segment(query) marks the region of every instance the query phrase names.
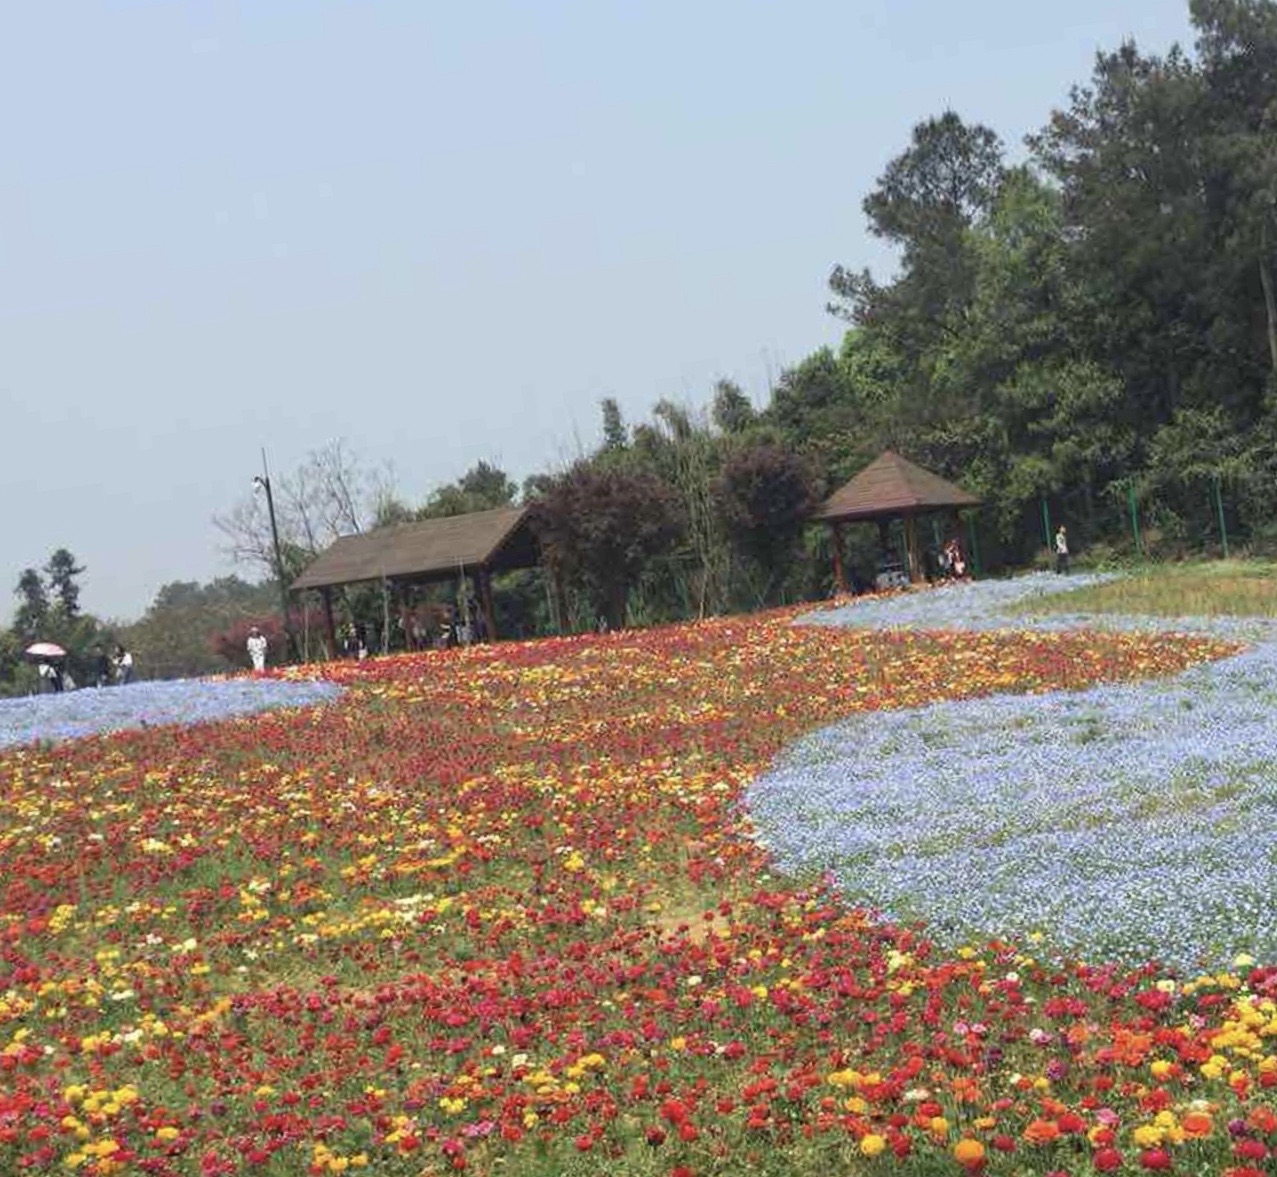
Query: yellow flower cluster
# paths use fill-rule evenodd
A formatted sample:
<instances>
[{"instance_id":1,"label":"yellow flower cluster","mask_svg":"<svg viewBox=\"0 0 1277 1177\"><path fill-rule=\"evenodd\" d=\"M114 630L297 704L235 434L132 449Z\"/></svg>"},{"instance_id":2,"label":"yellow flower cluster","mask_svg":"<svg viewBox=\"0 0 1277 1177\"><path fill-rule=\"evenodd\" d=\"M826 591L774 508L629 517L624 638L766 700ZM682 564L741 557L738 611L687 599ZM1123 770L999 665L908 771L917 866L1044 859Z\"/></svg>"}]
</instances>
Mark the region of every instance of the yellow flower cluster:
<instances>
[{"instance_id":1,"label":"yellow flower cluster","mask_svg":"<svg viewBox=\"0 0 1277 1177\"><path fill-rule=\"evenodd\" d=\"M312 1169L336 1174L345 1172L349 1169L358 1169L367 1167L369 1162L367 1153L348 1155L336 1152L320 1141L314 1145L311 1160Z\"/></svg>"}]
</instances>

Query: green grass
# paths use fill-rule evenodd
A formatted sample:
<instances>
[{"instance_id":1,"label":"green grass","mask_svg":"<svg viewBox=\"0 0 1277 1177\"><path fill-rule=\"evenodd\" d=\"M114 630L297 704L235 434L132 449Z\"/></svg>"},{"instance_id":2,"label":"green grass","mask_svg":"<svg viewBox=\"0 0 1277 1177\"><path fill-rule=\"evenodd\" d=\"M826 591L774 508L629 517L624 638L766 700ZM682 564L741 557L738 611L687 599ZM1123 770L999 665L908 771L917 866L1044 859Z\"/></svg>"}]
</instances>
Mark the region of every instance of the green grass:
<instances>
[{"instance_id":1,"label":"green grass","mask_svg":"<svg viewBox=\"0 0 1277 1177\"><path fill-rule=\"evenodd\" d=\"M1142 614L1173 617L1208 616L1277 617L1277 562L1229 560L1197 563L1147 565L1114 582L1063 593L1024 607L1024 612Z\"/></svg>"}]
</instances>

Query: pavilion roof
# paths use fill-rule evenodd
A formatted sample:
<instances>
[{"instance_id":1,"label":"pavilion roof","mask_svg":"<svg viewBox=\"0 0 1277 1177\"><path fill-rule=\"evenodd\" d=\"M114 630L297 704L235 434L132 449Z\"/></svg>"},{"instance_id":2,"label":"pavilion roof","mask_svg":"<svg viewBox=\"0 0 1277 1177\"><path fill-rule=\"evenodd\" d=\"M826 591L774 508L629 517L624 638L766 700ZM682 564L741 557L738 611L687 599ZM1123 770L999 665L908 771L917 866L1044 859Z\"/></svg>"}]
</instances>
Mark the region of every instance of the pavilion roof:
<instances>
[{"instance_id":1,"label":"pavilion roof","mask_svg":"<svg viewBox=\"0 0 1277 1177\"><path fill-rule=\"evenodd\" d=\"M890 451L886 451L827 499L816 512L814 519L830 522L847 522L878 519L925 513L931 511L979 506L982 501L978 497Z\"/></svg>"},{"instance_id":2,"label":"pavilion roof","mask_svg":"<svg viewBox=\"0 0 1277 1177\"><path fill-rule=\"evenodd\" d=\"M532 566L538 561L538 547L529 527L527 508L510 507L395 525L340 538L318 556L290 586L294 591L385 579L425 581L447 579L462 570L468 573L481 569L492 572Z\"/></svg>"}]
</instances>

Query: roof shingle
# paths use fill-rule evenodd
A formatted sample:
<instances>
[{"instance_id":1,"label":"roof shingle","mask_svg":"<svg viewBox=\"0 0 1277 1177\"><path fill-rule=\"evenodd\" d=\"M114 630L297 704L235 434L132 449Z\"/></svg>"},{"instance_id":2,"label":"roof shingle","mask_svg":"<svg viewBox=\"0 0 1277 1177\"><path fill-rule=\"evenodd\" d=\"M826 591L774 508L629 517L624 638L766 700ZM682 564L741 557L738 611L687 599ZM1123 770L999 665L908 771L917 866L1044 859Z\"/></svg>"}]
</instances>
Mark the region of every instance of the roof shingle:
<instances>
[{"instance_id":1,"label":"roof shingle","mask_svg":"<svg viewBox=\"0 0 1277 1177\"><path fill-rule=\"evenodd\" d=\"M889 451L885 451L867 467L827 499L815 514L815 519L830 522L847 522L913 514L927 511L980 506L981 500L963 489Z\"/></svg>"},{"instance_id":2,"label":"roof shingle","mask_svg":"<svg viewBox=\"0 0 1277 1177\"><path fill-rule=\"evenodd\" d=\"M341 538L320 554L290 586L294 590L318 588L388 578L437 579L457 574L459 567L471 572L484 565L494 572L536 563L536 547L527 525L527 508L503 508L386 527Z\"/></svg>"}]
</instances>

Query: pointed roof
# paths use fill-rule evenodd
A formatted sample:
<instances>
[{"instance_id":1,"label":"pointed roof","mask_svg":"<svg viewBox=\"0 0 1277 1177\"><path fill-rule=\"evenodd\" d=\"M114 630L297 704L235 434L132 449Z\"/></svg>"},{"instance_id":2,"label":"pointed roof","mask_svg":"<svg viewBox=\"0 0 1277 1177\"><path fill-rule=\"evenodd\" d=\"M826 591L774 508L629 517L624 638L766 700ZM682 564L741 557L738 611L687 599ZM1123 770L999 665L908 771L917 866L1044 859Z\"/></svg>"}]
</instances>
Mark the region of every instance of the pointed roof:
<instances>
[{"instance_id":1,"label":"pointed roof","mask_svg":"<svg viewBox=\"0 0 1277 1177\"><path fill-rule=\"evenodd\" d=\"M471 573L481 567L492 572L535 565L539 553L527 521L527 508L503 508L391 526L340 538L316 558L290 586L294 591L389 578L428 580L452 577L462 568Z\"/></svg>"},{"instance_id":2,"label":"pointed roof","mask_svg":"<svg viewBox=\"0 0 1277 1177\"><path fill-rule=\"evenodd\" d=\"M868 520L921 513L929 511L979 506L981 500L963 489L889 451L884 451L879 457L826 500L815 514L814 519L832 522Z\"/></svg>"}]
</instances>

